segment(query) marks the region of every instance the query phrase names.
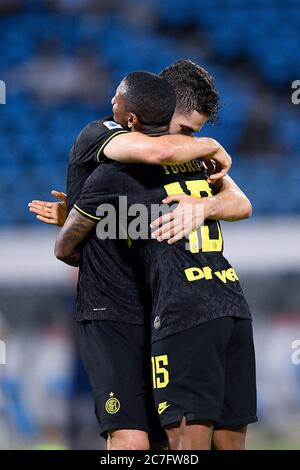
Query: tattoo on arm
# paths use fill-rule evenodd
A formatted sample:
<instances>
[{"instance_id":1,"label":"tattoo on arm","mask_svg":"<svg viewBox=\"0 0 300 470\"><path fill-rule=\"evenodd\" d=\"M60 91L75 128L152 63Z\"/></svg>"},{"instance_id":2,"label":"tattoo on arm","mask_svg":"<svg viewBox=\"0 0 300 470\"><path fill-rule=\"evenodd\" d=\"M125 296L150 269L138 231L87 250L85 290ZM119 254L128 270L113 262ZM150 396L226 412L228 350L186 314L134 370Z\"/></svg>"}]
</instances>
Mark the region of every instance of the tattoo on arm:
<instances>
[{"instance_id":1,"label":"tattoo on arm","mask_svg":"<svg viewBox=\"0 0 300 470\"><path fill-rule=\"evenodd\" d=\"M79 249L80 245L96 225L97 221L88 218L80 214L77 210L73 208L70 213L56 240L55 251L57 257L67 264L78 267L80 259L80 253Z\"/></svg>"}]
</instances>

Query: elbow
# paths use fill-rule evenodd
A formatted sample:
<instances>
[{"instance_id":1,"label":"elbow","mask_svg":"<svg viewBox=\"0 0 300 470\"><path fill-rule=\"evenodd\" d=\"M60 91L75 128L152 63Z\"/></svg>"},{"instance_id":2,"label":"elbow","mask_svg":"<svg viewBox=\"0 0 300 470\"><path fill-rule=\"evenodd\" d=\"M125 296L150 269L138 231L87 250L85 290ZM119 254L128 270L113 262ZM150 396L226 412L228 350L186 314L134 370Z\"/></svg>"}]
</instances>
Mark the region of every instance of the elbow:
<instances>
[{"instance_id":1,"label":"elbow","mask_svg":"<svg viewBox=\"0 0 300 470\"><path fill-rule=\"evenodd\" d=\"M217 153L221 151L225 151L221 144L216 140L212 138L208 137L202 137L198 138L198 143L201 143L203 154L202 158L204 158L208 156L212 156L217 154Z\"/></svg>"},{"instance_id":2,"label":"elbow","mask_svg":"<svg viewBox=\"0 0 300 470\"><path fill-rule=\"evenodd\" d=\"M249 204L247 213L246 217L249 218L251 218L253 214L253 208L251 203L250 202L249 200Z\"/></svg>"},{"instance_id":3,"label":"elbow","mask_svg":"<svg viewBox=\"0 0 300 470\"><path fill-rule=\"evenodd\" d=\"M252 217L253 211L252 205L250 201L249 201L246 197L244 207L244 212L243 214L245 219L248 218Z\"/></svg>"},{"instance_id":4,"label":"elbow","mask_svg":"<svg viewBox=\"0 0 300 470\"><path fill-rule=\"evenodd\" d=\"M216 140L212 138L202 138L204 139L204 143L206 143L209 149L211 154L213 154L219 152L220 150L224 150L221 144Z\"/></svg>"},{"instance_id":5,"label":"elbow","mask_svg":"<svg viewBox=\"0 0 300 470\"><path fill-rule=\"evenodd\" d=\"M56 241L54 251L55 257L59 260L64 262L68 257L70 255L64 245L63 241L58 238Z\"/></svg>"}]
</instances>

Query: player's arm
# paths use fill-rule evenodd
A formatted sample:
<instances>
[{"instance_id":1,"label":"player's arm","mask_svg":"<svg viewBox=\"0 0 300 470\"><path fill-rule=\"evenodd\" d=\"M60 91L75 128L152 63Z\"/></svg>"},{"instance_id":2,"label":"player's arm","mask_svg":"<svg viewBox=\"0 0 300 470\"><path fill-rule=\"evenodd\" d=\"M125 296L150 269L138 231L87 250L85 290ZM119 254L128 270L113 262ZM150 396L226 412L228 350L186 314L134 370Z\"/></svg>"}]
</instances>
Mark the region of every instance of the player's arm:
<instances>
[{"instance_id":1,"label":"player's arm","mask_svg":"<svg viewBox=\"0 0 300 470\"><path fill-rule=\"evenodd\" d=\"M217 164L218 171L210 176L210 182L215 181L226 175L231 166L231 158L222 146L214 139L204 137L198 138L181 135L166 135L154 138L137 132L119 134L108 142L102 150L101 150L106 157L120 162L129 163L136 162L152 164L166 164L183 163L198 158L207 161L214 160Z\"/></svg>"},{"instance_id":2,"label":"player's arm","mask_svg":"<svg viewBox=\"0 0 300 470\"><path fill-rule=\"evenodd\" d=\"M62 261L72 266L78 266L80 259L80 246L94 228L101 218L97 214L98 207L103 201L103 191L106 191L110 186L110 182L106 177L106 173L101 165L87 178L84 184L78 200L70 212L66 221L57 238L55 246L55 256Z\"/></svg>"},{"instance_id":3,"label":"player's arm","mask_svg":"<svg viewBox=\"0 0 300 470\"><path fill-rule=\"evenodd\" d=\"M228 175L216 183L215 188L217 194L211 197L207 197L200 199L185 195L176 195L167 197L163 202L169 204L178 202L178 206L171 212L160 217L151 223L153 230L153 237L160 241L167 240L171 244L189 235L195 229L202 225L204 220L208 219L230 221L236 221L251 217L252 213L252 207L251 203L244 193Z\"/></svg>"},{"instance_id":4,"label":"player's arm","mask_svg":"<svg viewBox=\"0 0 300 470\"><path fill-rule=\"evenodd\" d=\"M28 207L30 212L36 214L36 218L41 221L48 224L60 226L63 226L67 218L67 196L65 193L58 191L54 190L50 193L60 201L58 202L36 200L32 200L29 204L28 202Z\"/></svg>"},{"instance_id":5,"label":"player's arm","mask_svg":"<svg viewBox=\"0 0 300 470\"><path fill-rule=\"evenodd\" d=\"M97 221L83 215L73 208L70 212L69 215L56 240L54 253L57 258L65 263L75 267L79 265L80 257L80 245L93 229L96 225Z\"/></svg>"},{"instance_id":6,"label":"player's arm","mask_svg":"<svg viewBox=\"0 0 300 470\"><path fill-rule=\"evenodd\" d=\"M245 194L228 174L225 177L215 183L214 187L216 194L211 198L205 198L210 200L207 204L207 218L215 220L221 220L231 222L239 221L248 218L252 217L252 204Z\"/></svg>"}]
</instances>

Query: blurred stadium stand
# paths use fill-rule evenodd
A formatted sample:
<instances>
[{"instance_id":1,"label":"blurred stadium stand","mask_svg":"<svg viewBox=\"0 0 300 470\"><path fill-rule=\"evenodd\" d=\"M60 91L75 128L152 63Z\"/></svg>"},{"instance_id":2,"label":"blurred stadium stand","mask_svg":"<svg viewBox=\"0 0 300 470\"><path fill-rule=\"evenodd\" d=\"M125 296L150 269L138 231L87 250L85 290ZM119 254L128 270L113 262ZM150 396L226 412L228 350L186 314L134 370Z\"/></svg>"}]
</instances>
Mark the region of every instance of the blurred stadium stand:
<instances>
[{"instance_id":1,"label":"blurred stadium stand","mask_svg":"<svg viewBox=\"0 0 300 470\"><path fill-rule=\"evenodd\" d=\"M132 69L145 69L157 72L179 58L191 58L208 69L215 79L223 101L218 125L205 127L204 134L217 138L232 154L234 161L232 174L253 202L255 215L297 213L300 208L299 186L300 173L295 171L295 165L300 162L299 139L299 108L290 104L291 82L300 76L300 61L295 63L299 45L300 8L287 8L298 2L234 0L195 0L187 5L184 0L110 1L53 0L43 1L2 0L0 4L2 48L0 63L0 77L7 82L7 105L1 106L0 135L1 142L0 159L0 225L34 224L35 220L26 208L26 202L33 198L47 198L52 188L65 189L66 164L68 152L79 130L88 122L110 112L110 99L119 80ZM274 197L273 189L275 185L284 198Z\"/></svg>"}]
</instances>

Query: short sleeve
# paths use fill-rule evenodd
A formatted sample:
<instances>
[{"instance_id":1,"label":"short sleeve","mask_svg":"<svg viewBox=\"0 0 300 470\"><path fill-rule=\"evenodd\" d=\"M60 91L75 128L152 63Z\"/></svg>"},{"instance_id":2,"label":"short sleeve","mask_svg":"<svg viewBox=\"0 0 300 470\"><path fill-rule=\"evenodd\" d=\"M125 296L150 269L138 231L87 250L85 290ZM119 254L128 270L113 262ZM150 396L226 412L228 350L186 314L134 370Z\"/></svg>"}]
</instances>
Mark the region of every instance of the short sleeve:
<instances>
[{"instance_id":1,"label":"short sleeve","mask_svg":"<svg viewBox=\"0 0 300 470\"><path fill-rule=\"evenodd\" d=\"M119 124L109 119L106 119L95 121L89 124L81 131L76 140L72 150L73 156L73 162L75 159L77 163L81 165L91 162L101 163L105 159L104 150L107 144L116 136L125 133L129 132Z\"/></svg>"},{"instance_id":2,"label":"short sleeve","mask_svg":"<svg viewBox=\"0 0 300 470\"><path fill-rule=\"evenodd\" d=\"M116 206L118 198L121 193L122 184L118 177L118 165L113 162L107 164L99 165L86 180L83 186L79 197L74 205L74 208L83 215L93 220L99 220L102 218L97 215L97 210L100 205L106 203Z\"/></svg>"},{"instance_id":3,"label":"short sleeve","mask_svg":"<svg viewBox=\"0 0 300 470\"><path fill-rule=\"evenodd\" d=\"M83 215L91 219L96 220L100 220L100 217L97 216L97 210L98 206L102 203L103 192L100 190L101 186L102 172L102 168L98 166L94 171L87 179L84 184L81 191L79 198L74 205L74 208Z\"/></svg>"}]
</instances>

